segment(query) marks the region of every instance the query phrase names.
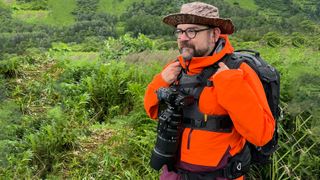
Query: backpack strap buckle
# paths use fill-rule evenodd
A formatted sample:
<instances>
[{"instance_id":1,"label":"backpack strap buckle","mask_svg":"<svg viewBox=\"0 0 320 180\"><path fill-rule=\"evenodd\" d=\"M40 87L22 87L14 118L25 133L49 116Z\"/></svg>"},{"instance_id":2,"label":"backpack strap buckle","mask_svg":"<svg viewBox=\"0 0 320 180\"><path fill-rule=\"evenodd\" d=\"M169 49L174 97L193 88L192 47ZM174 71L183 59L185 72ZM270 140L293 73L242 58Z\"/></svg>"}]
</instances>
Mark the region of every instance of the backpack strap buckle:
<instances>
[{"instance_id":1,"label":"backpack strap buckle","mask_svg":"<svg viewBox=\"0 0 320 180\"><path fill-rule=\"evenodd\" d=\"M207 80L206 83L207 88L208 87L212 87L214 85L213 82L214 81Z\"/></svg>"},{"instance_id":2,"label":"backpack strap buckle","mask_svg":"<svg viewBox=\"0 0 320 180\"><path fill-rule=\"evenodd\" d=\"M193 126L195 128L202 128L206 126L206 122L201 120L192 120L191 122L191 126Z\"/></svg>"},{"instance_id":3,"label":"backpack strap buckle","mask_svg":"<svg viewBox=\"0 0 320 180\"><path fill-rule=\"evenodd\" d=\"M232 132L233 125L232 121L229 116L216 116L208 115L204 114L203 118L199 119L185 118L183 119L183 123L184 127L187 127L202 130L215 132L228 133Z\"/></svg>"}]
</instances>

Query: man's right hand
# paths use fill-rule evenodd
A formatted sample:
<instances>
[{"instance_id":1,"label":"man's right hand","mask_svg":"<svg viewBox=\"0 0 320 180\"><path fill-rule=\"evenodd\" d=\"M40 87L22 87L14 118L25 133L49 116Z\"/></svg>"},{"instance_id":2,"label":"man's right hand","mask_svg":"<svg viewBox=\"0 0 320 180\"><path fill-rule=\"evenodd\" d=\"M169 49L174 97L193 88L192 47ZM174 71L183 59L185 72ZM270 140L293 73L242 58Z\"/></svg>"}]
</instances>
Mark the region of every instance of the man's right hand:
<instances>
[{"instance_id":1,"label":"man's right hand","mask_svg":"<svg viewBox=\"0 0 320 180\"><path fill-rule=\"evenodd\" d=\"M161 75L165 82L169 83L167 84L172 84L176 79L177 81L177 78L181 70L181 66L179 62L177 61L175 62L174 62L168 65L161 73Z\"/></svg>"}]
</instances>

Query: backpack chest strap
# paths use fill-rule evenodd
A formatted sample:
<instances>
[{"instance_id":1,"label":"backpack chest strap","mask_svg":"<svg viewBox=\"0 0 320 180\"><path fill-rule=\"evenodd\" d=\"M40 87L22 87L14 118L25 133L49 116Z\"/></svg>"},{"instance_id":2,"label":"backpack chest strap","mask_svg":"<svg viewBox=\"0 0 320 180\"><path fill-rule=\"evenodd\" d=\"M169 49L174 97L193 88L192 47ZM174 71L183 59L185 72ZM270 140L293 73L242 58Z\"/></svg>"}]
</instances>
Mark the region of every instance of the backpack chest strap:
<instances>
[{"instance_id":1,"label":"backpack chest strap","mask_svg":"<svg viewBox=\"0 0 320 180\"><path fill-rule=\"evenodd\" d=\"M226 115L227 116L220 116L204 115L204 117L203 118L198 120L189 118L183 118L183 123L184 127L192 128L194 129L210 131L215 132L230 133L232 130L233 125L232 121L230 117Z\"/></svg>"}]
</instances>

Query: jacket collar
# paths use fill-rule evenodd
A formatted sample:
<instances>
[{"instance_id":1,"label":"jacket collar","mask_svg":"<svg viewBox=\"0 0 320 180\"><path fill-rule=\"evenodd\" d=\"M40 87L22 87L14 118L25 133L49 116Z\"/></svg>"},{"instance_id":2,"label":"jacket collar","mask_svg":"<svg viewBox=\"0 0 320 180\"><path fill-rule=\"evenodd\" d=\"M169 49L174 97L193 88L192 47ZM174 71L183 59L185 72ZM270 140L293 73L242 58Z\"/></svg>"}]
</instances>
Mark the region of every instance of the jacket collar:
<instances>
[{"instance_id":1,"label":"jacket collar","mask_svg":"<svg viewBox=\"0 0 320 180\"><path fill-rule=\"evenodd\" d=\"M186 69L186 63L190 63L188 67L188 74L197 74L201 72L204 68L213 64L218 61L222 58L227 54L231 54L234 50L230 43L227 35L220 35L220 39L217 44L215 50L211 56L199 57L193 57L190 61L185 63L185 62L180 54L180 56L178 56L178 59L183 68Z\"/></svg>"}]
</instances>

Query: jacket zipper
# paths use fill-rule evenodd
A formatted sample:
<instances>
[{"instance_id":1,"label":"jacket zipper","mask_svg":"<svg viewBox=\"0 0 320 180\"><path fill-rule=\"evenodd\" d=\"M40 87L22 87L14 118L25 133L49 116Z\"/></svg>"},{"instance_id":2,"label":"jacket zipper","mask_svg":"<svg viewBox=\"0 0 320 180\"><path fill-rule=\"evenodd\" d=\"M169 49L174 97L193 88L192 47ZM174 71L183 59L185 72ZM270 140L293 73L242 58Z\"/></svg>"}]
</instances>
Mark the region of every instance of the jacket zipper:
<instances>
[{"instance_id":1,"label":"jacket zipper","mask_svg":"<svg viewBox=\"0 0 320 180\"><path fill-rule=\"evenodd\" d=\"M191 130L189 132L188 137L187 148L189 151L190 147L191 137L193 129L192 127Z\"/></svg>"}]
</instances>

